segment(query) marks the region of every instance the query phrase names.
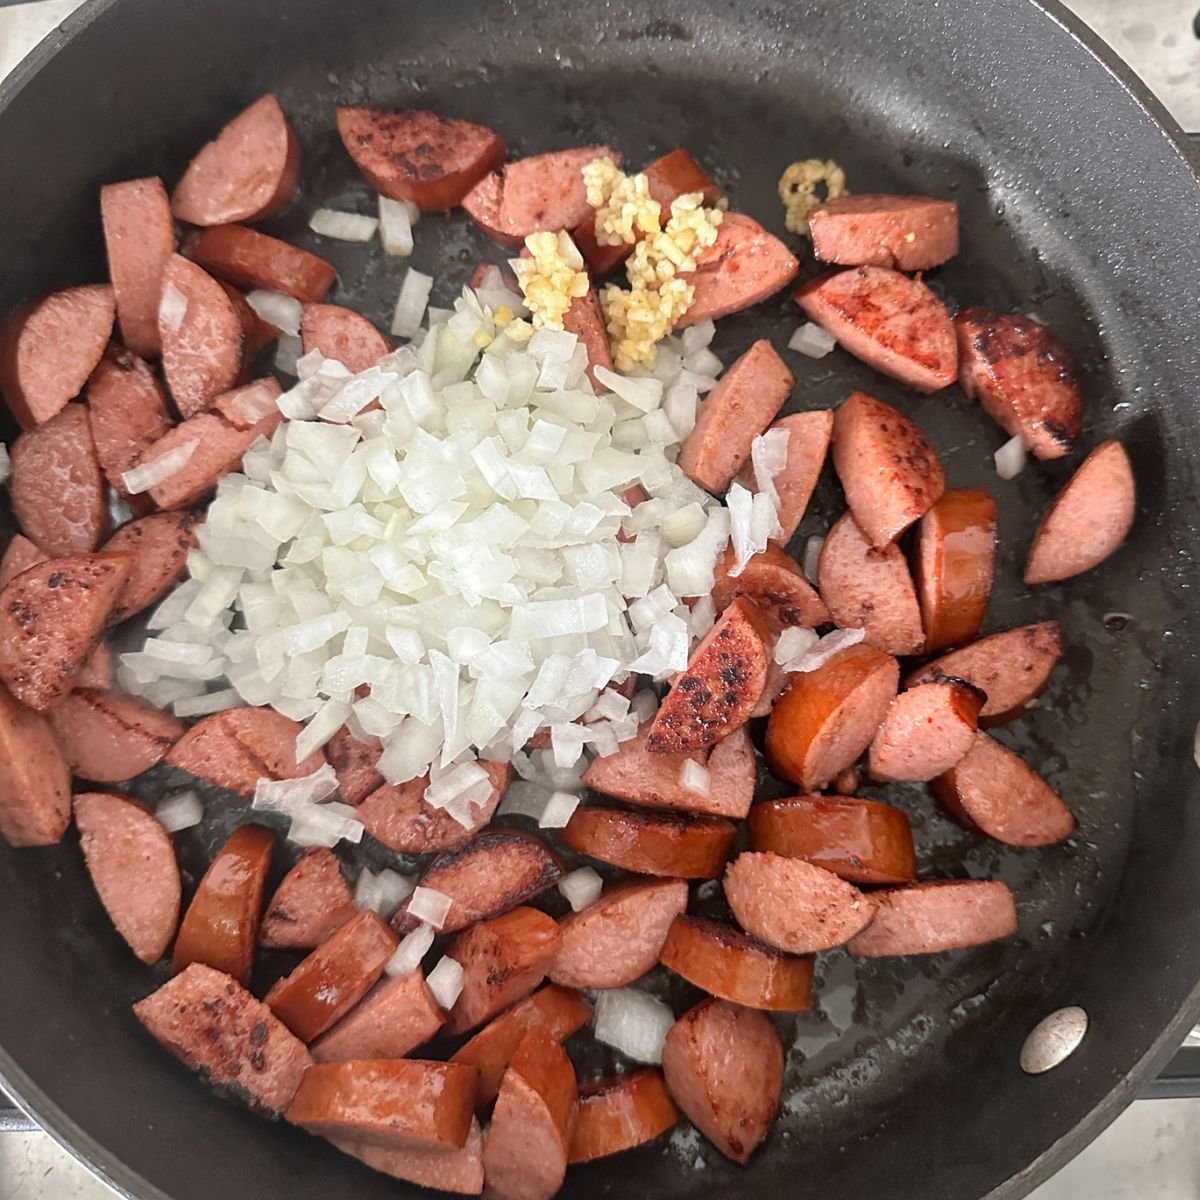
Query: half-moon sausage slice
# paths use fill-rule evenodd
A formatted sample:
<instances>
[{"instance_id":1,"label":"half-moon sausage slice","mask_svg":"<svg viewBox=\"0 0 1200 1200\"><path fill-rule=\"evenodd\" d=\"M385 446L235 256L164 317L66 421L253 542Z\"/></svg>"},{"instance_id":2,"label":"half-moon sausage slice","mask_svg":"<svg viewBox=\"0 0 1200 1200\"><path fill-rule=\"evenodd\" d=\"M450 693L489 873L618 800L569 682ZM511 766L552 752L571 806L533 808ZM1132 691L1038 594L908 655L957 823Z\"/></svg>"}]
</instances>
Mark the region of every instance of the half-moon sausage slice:
<instances>
[{"instance_id":1,"label":"half-moon sausage slice","mask_svg":"<svg viewBox=\"0 0 1200 1200\"><path fill-rule=\"evenodd\" d=\"M414 1145L401 1147L397 1145L383 1146L352 1138L330 1136L327 1140L341 1151L357 1159L374 1170L422 1187L468 1195L480 1195L484 1185L482 1157L482 1131L478 1121L474 1121L463 1147Z\"/></svg>"},{"instance_id":2,"label":"half-moon sausage slice","mask_svg":"<svg viewBox=\"0 0 1200 1200\"><path fill-rule=\"evenodd\" d=\"M353 895L342 873L337 857L328 848L312 848L283 877L268 905L261 925L260 938L262 946L277 948L314 949L355 916Z\"/></svg>"},{"instance_id":3,"label":"half-moon sausage slice","mask_svg":"<svg viewBox=\"0 0 1200 1200\"><path fill-rule=\"evenodd\" d=\"M679 812L648 812L586 806L577 809L562 833L563 841L578 852L636 873L687 879L716 878L727 860L737 829L732 822L721 818L693 816Z\"/></svg>"},{"instance_id":4,"label":"half-moon sausage slice","mask_svg":"<svg viewBox=\"0 0 1200 1200\"><path fill-rule=\"evenodd\" d=\"M843 196L818 204L807 216L816 260L848 266L879 266L907 272L924 271L941 265L957 253L959 245L958 212L956 203L925 196L864 193Z\"/></svg>"},{"instance_id":5,"label":"half-moon sausage slice","mask_svg":"<svg viewBox=\"0 0 1200 1200\"><path fill-rule=\"evenodd\" d=\"M217 278L246 290L263 289L282 293L304 302L321 302L336 280L336 269L326 260L291 244L242 225L228 224L206 228L185 248L190 258Z\"/></svg>"},{"instance_id":6,"label":"half-moon sausage slice","mask_svg":"<svg viewBox=\"0 0 1200 1200\"><path fill-rule=\"evenodd\" d=\"M195 529L201 518L199 513L184 511L152 514L123 525L103 546L104 553L125 553L131 556L131 569L109 619L111 624L115 624L143 610L164 597L186 572L188 554L198 543Z\"/></svg>"},{"instance_id":7,"label":"half-moon sausage slice","mask_svg":"<svg viewBox=\"0 0 1200 1200\"><path fill-rule=\"evenodd\" d=\"M770 626L780 629L790 626L813 628L827 623L832 619L825 603L805 577L800 567L779 542L768 541L766 549L750 557L737 577L729 573L736 564L735 553L731 547L718 563L712 597L718 612L724 611L738 595L750 599Z\"/></svg>"},{"instance_id":8,"label":"half-moon sausage slice","mask_svg":"<svg viewBox=\"0 0 1200 1200\"><path fill-rule=\"evenodd\" d=\"M335 770L339 782L338 791L342 800L349 804L357 806L385 782L376 768L382 752L382 746L378 738L359 739L344 726L326 743L325 752L328 760Z\"/></svg>"},{"instance_id":9,"label":"half-moon sausage slice","mask_svg":"<svg viewBox=\"0 0 1200 1200\"><path fill-rule=\"evenodd\" d=\"M886 781L927 781L949 770L970 751L975 741L978 715L986 696L979 690L958 680L946 679L914 687L901 693L893 700L869 750L868 771L873 778Z\"/></svg>"},{"instance_id":10,"label":"half-moon sausage slice","mask_svg":"<svg viewBox=\"0 0 1200 1200\"><path fill-rule=\"evenodd\" d=\"M579 1108L569 1150L570 1163L593 1161L652 1141L678 1122L679 1112L669 1095L661 1072L653 1067L591 1082L580 1088Z\"/></svg>"},{"instance_id":11,"label":"half-moon sausage slice","mask_svg":"<svg viewBox=\"0 0 1200 1200\"><path fill-rule=\"evenodd\" d=\"M71 807L71 780L68 766L52 727L46 719L15 700L5 688L0 687L0 834L13 847L55 844L61 840L69 824Z\"/></svg>"},{"instance_id":12,"label":"half-moon sausage slice","mask_svg":"<svg viewBox=\"0 0 1200 1200\"><path fill-rule=\"evenodd\" d=\"M878 906L874 921L847 945L850 953L865 957L927 954L966 948L1011 936L1017 932L1018 922L1012 893L1004 882L981 880L954 880L919 883L880 890L872 894Z\"/></svg>"},{"instance_id":13,"label":"half-moon sausage slice","mask_svg":"<svg viewBox=\"0 0 1200 1200\"><path fill-rule=\"evenodd\" d=\"M167 433L172 423L163 388L149 365L135 354L118 346L112 346L97 365L87 384L87 414L97 460L111 486L123 495L128 495L122 475L134 466L141 453Z\"/></svg>"},{"instance_id":14,"label":"half-moon sausage slice","mask_svg":"<svg viewBox=\"0 0 1200 1200\"><path fill-rule=\"evenodd\" d=\"M47 560L49 556L22 534L16 533L9 543L0 562L0 590L14 578L28 569Z\"/></svg>"},{"instance_id":15,"label":"half-moon sausage slice","mask_svg":"<svg viewBox=\"0 0 1200 1200\"><path fill-rule=\"evenodd\" d=\"M370 1059L399 1058L431 1039L445 1021L445 1016L427 987L422 970L418 967L407 975L384 978L344 1017L311 1046L314 1059L319 1062Z\"/></svg>"},{"instance_id":16,"label":"half-moon sausage slice","mask_svg":"<svg viewBox=\"0 0 1200 1200\"><path fill-rule=\"evenodd\" d=\"M160 761L185 730L184 722L140 699L119 695L110 691L77 686L51 714L51 721L58 735L73 773L80 778L96 782L114 782L131 779Z\"/></svg>"},{"instance_id":17,"label":"half-moon sausage slice","mask_svg":"<svg viewBox=\"0 0 1200 1200\"><path fill-rule=\"evenodd\" d=\"M306 304L303 308L300 327L303 349L306 354L316 350L326 357L342 363L353 375L367 370L391 350L391 344L386 336L378 331L366 318L350 309L330 304Z\"/></svg>"},{"instance_id":18,"label":"half-moon sausage slice","mask_svg":"<svg viewBox=\"0 0 1200 1200\"><path fill-rule=\"evenodd\" d=\"M812 410L788 415L773 422L768 431L781 430L788 434L786 457L783 468L772 478L778 498L777 517L782 530L778 540L784 545L789 542L804 516L826 458L833 430L834 414L831 410ZM740 472L738 480L752 492L757 491L753 472L749 463Z\"/></svg>"},{"instance_id":19,"label":"half-moon sausage slice","mask_svg":"<svg viewBox=\"0 0 1200 1200\"><path fill-rule=\"evenodd\" d=\"M1006 844L1022 846L1039 846L1053 844L1065 839L1075 830L1077 822L1066 805L1046 781L1017 755L982 731L976 735L969 752L951 769L931 782L930 786L935 797L950 813L967 826Z\"/></svg>"},{"instance_id":20,"label":"half-moon sausage slice","mask_svg":"<svg viewBox=\"0 0 1200 1200\"><path fill-rule=\"evenodd\" d=\"M804 1011L811 1007L811 988L814 961L812 957L785 954L728 924L702 918L679 915L672 924L660 955L661 964L711 995L750 1008L777 1011Z\"/></svg>"},{"instance_id":21,"label":"half-moon sausage slice","mask_svg":"<svg viewBox=\"0 0 1200 1200\"><path fill-rule=\"evenodd\" d=\"M563 327L566 332L575 334L586 353L588 362L586 373L598 391L603 387L596 378L595 370L598 366L612 371L613 363L604 314L595 288L590 287L584 295L575 297L563 317Z\"/></svg>"}]
</instances>

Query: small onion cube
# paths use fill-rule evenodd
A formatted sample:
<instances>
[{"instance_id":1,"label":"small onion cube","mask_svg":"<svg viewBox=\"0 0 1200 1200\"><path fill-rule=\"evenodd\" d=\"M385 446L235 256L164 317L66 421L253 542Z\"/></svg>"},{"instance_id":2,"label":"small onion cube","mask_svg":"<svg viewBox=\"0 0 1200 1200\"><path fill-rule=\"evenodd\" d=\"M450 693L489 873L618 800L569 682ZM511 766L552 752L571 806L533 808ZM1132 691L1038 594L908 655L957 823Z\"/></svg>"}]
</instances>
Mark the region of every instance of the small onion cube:
<instances>
[{"instance_id":1,"label":"small onion cube","mask_svg":"<svg viewBox=\"0 0 1200 1200\"><path fill-rule=\"evenodd\" d=\"M0 484L7 482L11 476L12 470L10 455L6 444L0 442Z\"/></svg>"},{"instance_id":2,"label":"small onion cube","mask_svg":"<svg viewBox=\"0 0 1200 1200\"><path fill-rule=\"evenodd\" d=\"M433 277L409 268L407 272L399 294L390 330L394 335L411 338L419 331L433 285Z\"/></svg>"},{"instance_id":3,"label":"small onion cube","mask_svg":"<svg viewBox=\"0 0 1200 1200\"><path fill-rule=\"evenodd\" d=\"M447 955L440 959L426 977L426 984L440 1008L446 1011L452 1009L462 991L464 982L464 972L460 963Z\"/></svg>"},{"instance_id":4,"label":"small onion cube","mask_svg":"<svg viewBox=\"0 0 1200 1200\"><path fill-rule=\"evenodd\" d=\"M683 762L680 773L680 783L683 788L697 795L706 797L711 794L711 773L707 767L689 758Z\"/></svg>"},{"instance_id":5,"label":"small onion cube","mask_svg":"<svg viewBox=\"0 0 1200 1200\"><path fill-rule=\"evenodd\" d=\"M198 825L203 817L204 807L199 795L193 790L188 789L173 793L164 798L155 808L155 816L168 832L173 833Z\"/></svg>"},{"instance_id":6,"label":"small onion cube","mask_svg":"<svg viewBox=\"0 0 1200 1200\"><path fill-rule=\"evenodd\" d=\"M309 218L309 228L319 236L351 242L365 243L373 238L379 225L379 220L373 217L323 208L319 208Z\"/></svg>"},{"instance_id":7,"label":"small onion cube","mask_svg":"<svg viewBox=\"0 0 1200 1200\"><path fill-rule=\"evenodd\" d=\"M1016 435L1008 441L995 452L994 459L996 473L1003 480L1010 480L1016 477L1024 468L1026 461L1026 449L1022 436Z\"/></svg>"},{"instance_id":8,"label":"small onion cube","mask_svg":"<svg viewBox=\"0 0 1200 1200\"><path fill-rule=\"evenodd\" d=\"M453 902L451 897L434 889L417 886L414 890L409 901L408 914L440 931L450 911Z\"/></svg>"},{"instance_id":9,"label":"small onion cube","mask_svg":"<svg viewBox=\"0 0 1200 1200\"><path fill-rule=\"evenodd\" d=\"M255 289L246 294L246 301L261 320L273 326L282 333L294 337L299 336L303 303L293 297L274 291L262 289Z\"/></svg>"},{"instance_id":10,"label":"small onion cube","mask_svg":"<svg viewBox=\"0 0 1200 1200\"><path fill-rule=\"evenodd\" d=\"M836 629L823 637L810 649L787 666L789 670L804 673L813 671L822 666L838 653L863 641L866 633L862 628Z\"/></svg>"},{"instance_id":11,"label":"small onion cube","mask_svg":"<svg viewBox=\"0 0 1200 1200\"><path fill-rule=\"evenodd\" d=\"M167 282L163 288L158 307L158 321L168 330L174 332L179 329L186 315L188 307L188 300L184 293L171 282Z\"/></svg>"},{"instance_id":12,"label":"small onion cube","mask_svg":"<svg viewBox=\"0 0 1200 1200\"><path fill-rule=\"evenodd\" d=\"M816 645L819 639L815 630L796 626L789 626L782 630L776 642L774 653L774 659L777 664L783 666L806 653Z\"/></svg>"},{"instance_id":13,"label":"small onion cube","mask_svg":"<svg viewBox=\"0 0 1200 1200\"><path fill-rule=\"evenodd\" d=\"M596 1000L593 1018L594 1034L597 1040L613 1047L635 1061L650 1064L661 1064L663 1043L676 1018L668 1006L645 992L632 988L600 990Z\"/></svg>"},{"instance_id":14,"label":"small onion cube","mask_svg":"<svg viewBox=\"0 0 1200 1200\"><path fill-rule=\"evenodd\" d=\"M804 547L802 568L805 576L814 586L818 583L819 569L819 562L825 539L823 536L812 536L807 539Z\"/></svg>"},{"instance_id":15,"label":"small onion cube","mask_svg":"<svg viewBox=\"0 0 1200 1200\"><path fill-rule=\"evenodd\" d=\"M138 465L123 473L122 482L127 492L131 494L143 493L176 474L185 467L192 457L198 443L198 438L172 448L148 462Z\"/></svg>"},{"instance_id":16,"label":"small onion cube","mask_svg":"<svg viewBox=\"0 0 1200 1200\"><path fill-rule=\"evenodd\" d=\"M419 210L416 205L408 201L394 199L382 195L378 196L380 241L386 254L406 257L411 254L414 246L413 225L419 217Z\"/></svg>"},{"instance_id":17,"label":"small onion cube","mask_svg":"<svg viewBox=\"0 0 1200 1200\"><path fill-rule=\"evenodd\" d=\"M538 821L540 828L562 828L566 826L579 803L579 796L568 792L560 791L555 791L550 797L545 806Z\"/></svg>"},{"instance_id":18,"label":"small onion cube","mask_svg":"<svg viewBox=\"0 0 1200 1200\"><path fill-rule=\"evenodd\" d=\"M836 338L820 326L812 322L807 322L796 328L787 344L789 349L796 351L810 358L819 359L829 354L836 346Z\"/></svg>"},{"instance_id":19,"label":"small onion cube","mask_svg":"<svg viewBox=\"0 0 1200 1200\"><path fill-rule=\"evenodd\" d=\"M595 902L600 896L603 886L603 879L593 868L584 866L566 875L558 882L558 889L570 905L573 911L578 912Z\"/></svg>"},{"instance_id":20,"label":"small onion cube","mask_svg":"<svg viewBox=\"0 0 1200 1200\"><path fill-rule=\"evenodd\" d=\"M278 339L274 361L275 368L282 373L293 377L297 377L297 365L304 351L300 337L285 334Z\"/></svg>"},{"instance_id":21,"label":"small onion cube","mask_svg":"<svg viewBox=\"0 0 1200 1200\"><path fill-rule=\"evenodd\" d=\"M421 924L403 937L384 968L389 977L407 976L417 969L435 940L435 930L427 924Z\"/></svg>"}]
</instances>

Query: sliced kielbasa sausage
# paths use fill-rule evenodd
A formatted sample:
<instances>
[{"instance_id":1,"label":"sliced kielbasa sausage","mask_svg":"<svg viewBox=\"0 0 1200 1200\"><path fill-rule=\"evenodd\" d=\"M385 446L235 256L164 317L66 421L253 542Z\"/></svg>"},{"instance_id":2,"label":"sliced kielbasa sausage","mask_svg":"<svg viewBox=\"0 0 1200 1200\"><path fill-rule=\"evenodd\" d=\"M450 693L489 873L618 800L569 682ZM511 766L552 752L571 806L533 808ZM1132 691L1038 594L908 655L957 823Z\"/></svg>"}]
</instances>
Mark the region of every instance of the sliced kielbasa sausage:
<instances>
[{"instance_id":1,"label":"sliced kielbasa sausage","mask_svg":"<svg viewBox=\"0 0 1200 1200\"><path fill-rule=\"evenodd\" d=\"M49 556L27 538L20 534L15 534L9 544L0 563L0 590L18 575L32 567L46 561Z\"/></svg>"},{"instance_id":2,"label":"sliced kielbasa sausage","mask_svg":"<svg viewBox=\"0 0 1200 1200\"><path fill-rule=\"evenodd\" d=\"M483 1139L482 1130L477 1119L472 1124L463 1147L417 1144L405 1145L381 1145L355 1138L331 1135L326 1139L341 1151L357 1159L374 1170L425 1188L468 1195L481 1195L484 1185L482 1155Z\"/></svg>"},{"instance_id":3,"label":"sliced kielbasa sausage","mask_svg":"<svg viewBox=\"0 0 1200 1200\"><path fill-rule=\"evenodd\" d=\"M301 301L314 303L322 301L336 279L336 269L329 262L296 246L242 225L228 224L205 229L186 248L189 257L215 277L243 289L262 289L282 293Z\"/></svg>"},{"instance_id":4,"label":"sliced kielbasa sausage","mask_svg":"<svg viewBox=\"0 0 1200 1200\"><path fill-rule=\"evenodd\" d=\"M911 272L929 270L942 264L959 252L958 212L956 203L925 196L862 193L843 196L818 204L808 215L814 255L819 261L846 266L876 266Z\"/></svg>"},{"instance_id":5,"label":"sliced kielbasa sausage","mask_svg":"<svg viewBox=\"0 0 1200 1200\"><path fill-rule=\"evenodd\" d=\"M978 716L986 697L980 690L959 680L946 679L916 686L900 693L892 702L870 746L868 757L868 772L873 778L886 781L927 781L949 770L969 752L975 742Z\"/></svg>"},{"instance_id":6,"label":"sliced kielbasa sausage","mask_svg":"<svg viewBox=\"0 0 1200 1200\"><path fill-rule=\"evenodd\" d=\"M721 818L693 816L679 812L646 812L586 806L577 809L562 833L563 841L578 852L636 873L685 879L716 878L727 860L737 829L732 822Z\"/></svg>"},{"instance_id":7,"label":"sliced kielbasa sausage","mask_svg":"<svg viewBox=\"0 0 1200 1200\"><path fill-rule=\"evenodd\" d=\"M386 336L378 331L366 318L354 311L337 305L312 303L304 305L300 326L303 349L306 354L315 350L324 356L341 362L353 375L365 371L391 350L391 344Z\"/></svg>"},{"instance_id":8,"label":"sliced kielbasa sausage","mask_svg":"<svg viewBox=\"0 0 1200 1200\"><path fill-rule=\"evenodd\" d=\"M55 844L61 840L69 824L71 807L71 781L69 768L52 727L46 719L15 700L5 688L0 687L0 834L13 847Z\"/></svg>"},{"instance_id":9,"label":"sliced kielbasa sausage","mask_svg":"<svg viewBox=\"0 0 1200 1200\"><path fill-rule=\"evenodd\" d=\"M77 686L49 715L73 772L77 777L94 782L113 782L132 779L163 759L171 747L186 730L182 721L140 699L119 695L110 691Z\"/></svg>"},{"instance_id":10,"label":"sliced kielbasa sausage","mask_svg":"<svg viewBox=\"0 0 1200 1200\"><path fill-rule=\"evenodd\" d=\"M198 544L196 528L201 518L198 512L178 511L154 514L126 523L103 545L103 552L128 554L132 562L131 569L109 619L110 625L122 621L162 599L184 577L188 555Z\"/></svg>"},{"instance_id":11,"label":"sliced kielbasa sausage","mask_svg":"<svg viewBox=\"0 0 1200 1200\"><path fill-rule=\"evenodd\" d=\"M329 762L333 766L339 781L338 792L344 802L355 806L360 805L367 797L385 782L376 768L382 752L382 745L377 738L358 738L344 725L326 744L325 751Z\"/></svg>"},{"instance_id":12,"label":"sliced kielbasa sausage","mask_svg":"<svg viewBox=\"0 0 1200 1200\"><path fill-rule=\"evenodd\" d=\"M134 466L140 454L166 433L172 425L163 388L147 363L128 350L112 345L96 367L87 383L87 413L96 457L110 485L123 495L129 495L123 480L124 473Z\"/></svg>"},{"instance_id":13,"label":"sliced kielbasa sausage","mask_svg":"<svg viewBox=\"0 0 1200 1200\"><path fill-rule=\"evenodd\" d=\"M1017 932L1018 922L1012 893L1004 882L983 880L953 880L913 884L876 891L872 895L878 906L874 922L848 944L849 953L865 957L926 954L966 948L1011 936Z\"/></svg>"},{"instance_id":14,"label":"sliced kielbasa sausage","mask_svg":"<svg viewBox=\"0 0 1200 1200\"><path fill-rule=\"evenodd\" d=\"M679 1112L669 1095L661 1072L653 1067L599 1080L581 1087L579 1108L569 1150L570 1163L593 1161L652 1141L678 1122Z\"/></svg>"},{"instance_id":15,"label":"sliced kielbasa sausage","mask_svg":"<svg viewBox=\"0 0 1200 1200\"><path fill-rule=\"evenodd\" d=\"M430 1040L446 1020L444 1015L426 984L422 970L418 967L407 975L384 978L344 1017L312 1045L311 1052L317 1062L405 1057L412 1050Z\"/></svg>"},{"instance_id":16,"label":"sliced kielbasa sausage","mask_svg":"<svg viewBox=\"0 0 1200 1200\"><path fill-rule=\"evenodd\" d=\"M811 410L786 416L773 422L768 431L782 430L788 434L786 458L782 469L773 476L772 482L778 497L777 518L782 530L778 540L784 545L789 542L804 516L827 455L834 427L834 413L830 410ZM751 491L757 491L752 469L746 464L739 473L739 481Z\"/></svg>"},{"instance_id":17,"label":"sliced kielbasa sausage","mask_svg":"<svg viewBox=\"0 0 1200 1200\"><path fill-rule=\"evenodd\" d=\"M314 949L355 916L356 911L351 890L343 875L337 857L328 848L314 848L305 853L282 879L266 909L261 925L260 942L265 947L296 949Z\"/></svg>"}]
</instances>

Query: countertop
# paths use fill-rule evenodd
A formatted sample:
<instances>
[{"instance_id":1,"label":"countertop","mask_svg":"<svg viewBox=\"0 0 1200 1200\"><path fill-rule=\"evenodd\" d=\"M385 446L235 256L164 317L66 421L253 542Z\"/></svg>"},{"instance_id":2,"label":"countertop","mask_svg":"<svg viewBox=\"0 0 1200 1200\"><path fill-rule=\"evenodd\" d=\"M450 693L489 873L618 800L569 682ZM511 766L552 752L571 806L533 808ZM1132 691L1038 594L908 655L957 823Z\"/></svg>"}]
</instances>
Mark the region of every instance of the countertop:
<instances>
[{"instance_id":1,"label":"countertop","mask_svg":"<svg viewBox=\"0 0 1200 1200\"><path fill-rule=\"evenodd\" d=\"M1196 1100L1145 1100L1137 1102L1072 1163L1035 1193L1033 1200L1196 1200L1200 1195L1200 1101ZM1067 0L1068 4L1137 71L1187 131L1200 131L1200 41L1192 29L1198 0ZM113 1200L114 1192L96 1180L44 1133L0 1133L0 1200ZM78 0L42 0L22 6L0 9L0 77L8 73L37 42L78 6Z\"/></svg>"}]
</instances>

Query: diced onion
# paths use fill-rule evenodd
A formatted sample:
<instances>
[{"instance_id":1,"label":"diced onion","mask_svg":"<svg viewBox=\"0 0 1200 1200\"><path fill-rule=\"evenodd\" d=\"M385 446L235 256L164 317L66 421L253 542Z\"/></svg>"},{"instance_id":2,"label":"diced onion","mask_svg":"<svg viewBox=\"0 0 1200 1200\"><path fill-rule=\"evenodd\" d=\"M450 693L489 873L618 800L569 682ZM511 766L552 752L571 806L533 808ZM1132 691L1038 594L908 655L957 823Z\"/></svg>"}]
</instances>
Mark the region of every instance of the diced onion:
<instances>
[{"instance_id":1,"label":"diced onion","mask_svg":"<svg viewBox=\"0 0 1200 1200\"><path fill-rule=\"evenodd\" d=\"M199 795L193 790L188 789L173 793L165 797L156 807L154 814L167 831L173 833L198 825L203 817L204 807Z\"/></svg>"},{"instance_id":2,"label":"diced onion","mask_svg":"<svg viewBox=\"0 0 1200 1200\"><path fill-rule=\"evenodd\" d=\"M12 470L10 455L6 444L0 442L0 484L6 483L11 476Z\"/></svg>"},{"instance_id":3,"label":"diced onion","mask_svg":"<svg viewBox=\"0 0 1200 1200\"><path fill-rule=\"evenodd\" d=\"M385 868L377 874L363 867L356 884L354 899L355 906L361 910L371 909L387 920L402 901L410 895L414 888L413 880L390 869Z\"/></svg>"},{"instance_id":4,"label":"diced onion","mask_svg":"<svg viewBox=\"0 0 1200 1200\"><path fill-rule=\"evenodd\" d=\"M243 701L235 688L227 688L193 697L184 697L174 701L173 710L177 717L192 717L206 715L240 706Z\"/></svg>"},{"instance_id":5,"label":"diced onion","mask_svg":"<svg viewBox=\"0 0 1200 1200\"><path fill-rule=\"evenodd\" d=\"M803 572L806 577L814 586L818 583L820 555L825 541L824 536L812 536L807 539L803 553Z\"/></svg>"},{"instance_id":6,"label":"diced onion","mask_svg":"<svg viewBox=\"0 0 1200 1200\"><path fill-rule=\"evenodd\" d=\"M412 893L407 910L409 915L439 930L442 928L453 904L452 897L434 889L417 886Z\"/></svg>"},{"instance_id":7,"label":"diced onion","mask_svg":"<svg viewBox=\"0 0 1200 1200\"><path fill-rule=\"evenodd\" d=\"M711 773L707 767L690 758L684 760L680 773L680 783L683 788L697 795L706 797L711 794Z\"/></svg>"},{"instance_id":8,"label":"diced onion","mask_svg":"<svg viewBox=\"0 0 1200 1200\"><path fill-rule=\"evenodd\" d=\"M413 226L419 218L420 210L411 201L397 200L381 195L378 197L379 213L379 228L381 243L386 254L406 257L411 255L414 245Z\"/></svg>"},{"instance_id":9,"label":"diced onion","mask_svg":"<svg viewBox=\"0 0 1200 1200\"><path fill-rule=\"evenodd\" d=\"M332 766L325 762L316 772L300 778L279 780L261 778L257 780L252 805L255 809L288 813L295 813L308 806L316 804L334 794L338 787L338 778Z\"/></svg>"},{"instance_id":10,"label":"diced onion","mask_svg":"<svg viewBox=\"0 0 1200 1200\"><path fill-rule=\"evenodd\" d=\"M573 911L578 912L592 904L600 896L603 886L603 879L593 868L584 866L563 877L558 884L558 889L570 905Z\"/></svg>"},{"instance_id":11,"label":"diced onion","mask_svg":"<svg viewBox=\"0 0 1200 1200\"><path fill-rule=\"evenodd\" d=\"M866 633L862 628L848 628L835 630L821 638L815 645L788 664L788 670L803 673L811 672L822 666L838 653L863 641Z\"/></svg>"},{"instance_id":12,"label":"diced onion","mask_svg":"<svg viewBox=\"0 0 1200 1200\"><path fill-rule=\"evenodd\" d=\"M184 293L173 283L167 282L163 287L158 309L158 320L166 329L173 332L178 331L186 315L188 307L188 300Z\"/></svg>"},{"instance_id":13,"label":"diced onion","mask_svg":"<svg viewBox=\"0 0 1200 1200\"><path fill-rule=\"evenodd\" d=\"M399 294L391 326L392 335L411 338L419 331L433 285L433 277L409 268L407 272Z\"/></svg>"},{"instance_id":14,"label":"diced onion","mask_svg":"<svg viewBox=\"0 0 1200 1200\"><path fill-rule=\"evenodd\" d=\"M309 218L309 228L317 235L350 242L368 242L374 237L380 221L374 217L328 209L320 207Z\"/></svg>"},{"instance_id":15,"label":"diced onion","mask_svg":"<svg viewBox=\"0 0 1200 1200\"><path fill-rule=\"evenodd\" d=\"M799 326L793 333L787 344L789 349L796 351L810 358L819 359L829 354L836 346L836 338L820 326L810 321Z\"/></svg>"},{"instance_id":16,"label":"diced onion","mask_svg":"<svg viewBox=\"0 0 1200 1200\"><path fill-rule=\"evenodd\" d=\"M556 791L550 796L537 822L541 828L562 828L566 826L579 803L579 796L568 792Z\"/></svg>"},{"instance_id":17,"label":"diced onion","mask_svg":"<svg viewBox=\"0 0 1200 1200\"><path fill-rule=\"evenodd\" d=\"M300 335L300 324L303 304L293 297L278 292L262 289L255 289L246 294L246 301L260 318L284 334L294 337Z\"/></svg>"},{"instance_id":18,"label":"diced onion","mask_svg":"<svg viewBox=\"0 0 1200 1200\"><path fill-rule=\"evenodd\" d=\"M442 957L426 977L426 985L440 1008L444 1011L449 1011L454 1005L462 991L464 980L464 972L460 963L447 955Z\"/></svg>"},{"instance_id":19,"label":"diced onion","mask_svg":"<svg viewBox=\"0 0 1200 1200\"><path fill-rule=\"evenodd\" d=\"M811 650L819 640L815 630L790 625L782 630L776 642L774 650L774 659L777 664L783 666Z\"/></svg>"},{"instance_id":20,"label":"diced onion","mask_svg":"<svg viewBox=\"0 0 1200 1200\"><path fill-rule=\"evenodd\" d=\"M421 924L403 937L384 968L390 977L406 976L416 970L435 940L435 930L427 924Z\"/></svg>"},{"instance_id":21,"label":"diced onion","mask_svg":"<svg viewBox=\"0 0 1200 1200\"><path fill-rule=\"evenodd\" d=\"M297 364L303 352L302 340L297 336L285 334L278 339L274 361L275 368L282 373L295 377L297 373Z\"/></svg>"},{"instance_id":22,"label":"diced onion","mask_svg":"<svg viewBox=\"0 0 1200 1200\"><path fill-rule=\"evenodd\" d=\"M1015 478L1024 468L1026 461L1026 449L1022 436L1016 435L1008 441L995 452L994 457L996 473L1002 480L1009 480Z\"/></svg>"},{"instance_id":23,"label":"diced onion","mask_svg":"<svg viewBox=\"0 0 1200 1200\"><path fill-rule=\"evenodd\" d=\"M593 1019L594 1034L597 1040L613 1047L635 1061L650 1064L661 1064L663 1043L675 1019L672 1009L645 992L632 988L600 990L596 1000Z\"/></svg>"},{"instance_id":24,"label":"diced onion","mask_svg":"<svg viewBox=\"0 0 1200 1200\"><path fill-rule=\"evenodd\" d=\"M139 494L147 491L175 475L185 467L192 457L198 443L198 438L172 448L148 462L136 466L122 475L122 483L129 494Z\"/></svg>"}]
</instances>

